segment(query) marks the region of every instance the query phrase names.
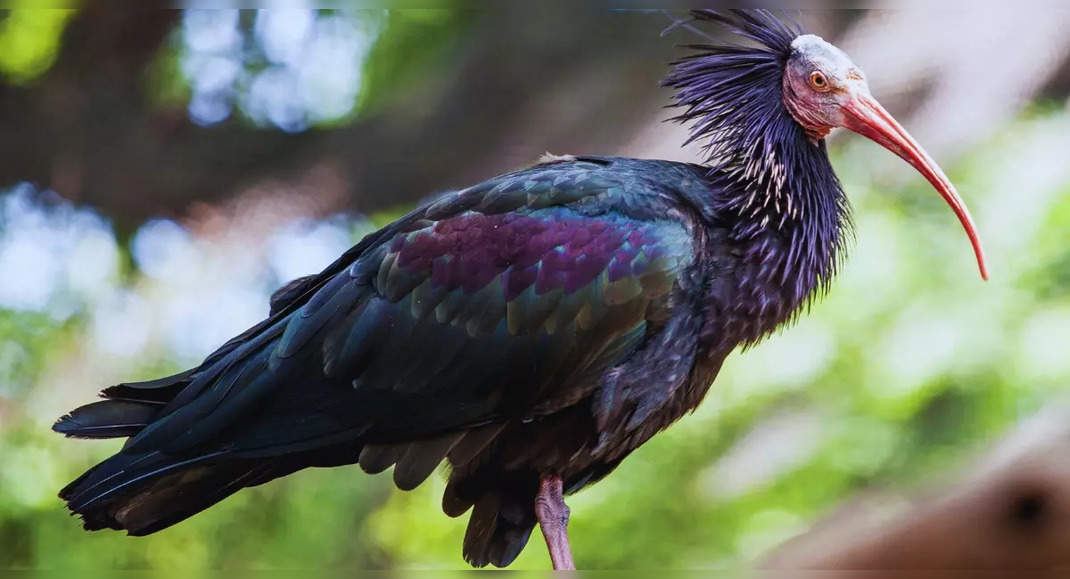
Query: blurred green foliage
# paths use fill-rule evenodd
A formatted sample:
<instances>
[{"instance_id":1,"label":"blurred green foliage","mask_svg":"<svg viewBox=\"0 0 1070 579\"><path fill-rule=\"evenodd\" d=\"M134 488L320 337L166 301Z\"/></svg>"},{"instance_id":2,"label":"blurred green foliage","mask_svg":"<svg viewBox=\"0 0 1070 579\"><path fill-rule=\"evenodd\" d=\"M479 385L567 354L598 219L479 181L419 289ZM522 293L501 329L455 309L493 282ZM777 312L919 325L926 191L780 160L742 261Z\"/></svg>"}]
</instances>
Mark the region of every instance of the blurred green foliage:
<instances>
[{"instance_id":1,"label":"blurred green foliage","mask_svg":"<svg viewBox=\"0 0 1070 579\"><path fill-rule=\"evenodd\" d=\"M834 147L834 162L856 209L857 241L833 290L795 325L747 352L732 356L700 409L640 449L606 480L570 499L573 515L570 532L579 565L592 568L672 567L681 568L733 565L761 555L861 489L881 485L906 488L949 470L1060 392L1070 374L1065 352L1070 322L1070 175L1039 184L1022 178L1031 163L1066 163L1057 156L1025 160L1021 152L1042 148L1070 131L1070 113L1050 107L1027 114L948 167L977 216L991 255L992 282L980 283L965 237L941 200L907 167L882 172L886 152L856 139ZM0 568L157 569L174 575L202 568L300 569L386 567L464 567L460 555L466 517L448 519L438 507L445 480L437 475L413 493L393 490L389 474L366 476L356 467L309 470L238 494L201 515L157 535L133 539L114 532L84 533L55 496L57 489L117 449L121 443L68 441L48 431L55 414L87 400L90 390L104 384L56 385L57 368L81 363L91 311L60 320L46 314L0 310ZM392 15L368 61L362 107L381 106L385 94L403 93L438 57L426 43L446 49L464 22L450 12L405 11ZM33 28L14 27L15 12L0 23L0 71L26 80L46 68L66 16L42 12ZM127 379L150 377L176 368L175 360L159 359L119 369ZM546 568L549 562L537 531L515 568ZM178 67L174 55L162 55L153 74L170 77ZM151 83L169 88L162 101L186 98L180 84ZM45 30L27 41L16 31ZM396 215L386 213L371 220L380 226ZM135 285L137 275L114 282Z\"/></svg>"},{"instance_id":2,"label":"blurred green foliage","mask_svg":"<svg viewBox=\"0 0 1070 579\"><path fill-rule=\"evenodd\" d=\"M13 9L0 22L0 72L10 83L19 84L29 82L41 75L52 65L56 58L61 36L66 24L74 14L74 9L40 9L35 2L23 0L14 2Z\"/></svg>"},{"instance_id":3,"label":"blurred green foliage","mask_svg":"<svg viewBox=\"0 0 1070 579\"><path fill-rule=\"evenodd\" d=\"M365 85L356 108L357 112L370 111L391 101L402 100L394 106L404 106L406 100L403 95L429 90L425 82L427 70L448 65L453 61L459 38L469 26L472 13L447 6L438 8L422 9L391 10L387 14L383 29L365 63L363 74ZM456 0L441 4L456 5L462 4Z\"/></svg>"}]
</instances>

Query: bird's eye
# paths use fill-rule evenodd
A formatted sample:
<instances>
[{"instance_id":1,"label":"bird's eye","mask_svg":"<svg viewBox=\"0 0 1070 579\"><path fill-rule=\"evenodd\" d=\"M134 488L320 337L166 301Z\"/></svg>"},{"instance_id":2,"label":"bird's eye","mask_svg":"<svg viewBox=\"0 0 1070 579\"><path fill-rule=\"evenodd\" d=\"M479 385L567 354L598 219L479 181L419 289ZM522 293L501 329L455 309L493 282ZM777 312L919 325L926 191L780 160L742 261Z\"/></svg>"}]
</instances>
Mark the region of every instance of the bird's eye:
<instances>
[{"instance_id":1,"label":"bird's eye","mask_svg":"<svg viewBox=\"0 0 1070 579\"><path fill-rule=\"evenodd\" d=\"M811 87L818 92L826 92L830 89L830 85L825 75L819 71L815 71L810 74L809 80Z\"/></svg>"}]
</instances>

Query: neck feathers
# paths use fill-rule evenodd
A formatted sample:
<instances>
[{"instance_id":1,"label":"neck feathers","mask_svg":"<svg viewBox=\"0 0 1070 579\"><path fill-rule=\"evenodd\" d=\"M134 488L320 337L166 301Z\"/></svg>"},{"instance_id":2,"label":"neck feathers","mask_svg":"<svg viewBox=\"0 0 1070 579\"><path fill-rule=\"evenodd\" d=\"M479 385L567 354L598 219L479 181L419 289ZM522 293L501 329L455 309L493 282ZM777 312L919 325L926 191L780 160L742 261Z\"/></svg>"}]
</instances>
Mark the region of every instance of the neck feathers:
<instances>
[{"instance_id":1,"label":"neck feathers","mask_svg":"<svg viewBox=\"0 0 1070 579\"><path fill-rule=\"evenodd\" d=\"M745 272L738 281L746 293L760 296L748 316L761 321L747 340L752 342L788 319L820 289L825 289L839 266L841 248L850 229L848 204L827 157L823 135L805 130L787 109L783 97L784 70L791 53L791 42L801 33L766 10L734 11L728 14L705 10L691 12L696 19L719 22L754 45L717 44L690 46L698 52L676 62L663 84L676 89L674 105L685 110L675 120L693 123L689 142L699 140L705 144L716 211L732 226L731 237L744 251Z\"/></svg>"}]
</instances>

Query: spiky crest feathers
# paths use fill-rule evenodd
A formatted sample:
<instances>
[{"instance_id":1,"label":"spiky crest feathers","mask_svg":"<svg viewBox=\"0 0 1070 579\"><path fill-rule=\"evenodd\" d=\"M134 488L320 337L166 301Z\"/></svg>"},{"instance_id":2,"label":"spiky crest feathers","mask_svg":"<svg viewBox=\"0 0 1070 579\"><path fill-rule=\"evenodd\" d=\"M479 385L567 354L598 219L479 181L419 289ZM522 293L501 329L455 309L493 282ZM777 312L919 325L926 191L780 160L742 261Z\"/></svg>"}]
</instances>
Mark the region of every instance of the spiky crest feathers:
<instances>
[{"instance_id":1,"label":"spiky crest feathers","mask_svg":"<svg viewBox=\"0 0 1070 579\"><path fill-rule=\"evenodd\" d=\"M770 10L692 10L693 22L714 22L733 34L741 42L723 41L684 45L695 52L674 62L662 85L675 89L672 105L684 110L672 120L691 124L689 142L702 141L714 188L727 194L718 200L719 210L736 217L734 235L739 240L757 240L772 228L790 238L790 250L780 255L764 241L753 244L754 260L761 261L766 279L757 282L785 284L792 288L798 304L808 303L818 289L824 291L840 265L843 247L851 231L848 204L827 156L824 140L813 141L788 110L783 100L783 77L796 38L804 33L796 23L787 23Z\"/></svg>"}]
</instances>

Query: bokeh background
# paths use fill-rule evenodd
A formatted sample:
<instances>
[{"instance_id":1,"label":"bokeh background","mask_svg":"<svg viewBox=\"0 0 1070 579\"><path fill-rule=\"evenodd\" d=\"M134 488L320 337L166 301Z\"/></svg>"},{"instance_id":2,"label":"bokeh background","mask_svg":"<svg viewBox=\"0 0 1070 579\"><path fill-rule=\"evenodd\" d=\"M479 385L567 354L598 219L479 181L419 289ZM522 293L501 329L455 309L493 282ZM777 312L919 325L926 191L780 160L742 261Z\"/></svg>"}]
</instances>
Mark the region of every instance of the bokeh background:
<instances>
[{"instance_id":1,"label":"bokeh background","mask_svg":"<svg viewBox=\"0 0 1070 579\"><path fill-rule=\"evenodd\" d=\"M680 148L685 130L669 122L659 78L682 44L703 40L685 27L661 36L670 19L659 11L602 11L553 5L475 10L455 0L441 10L120 11L105 1L70 10L17 9L0 13L0 567L189 570L203 568L460 568L464 521L440 513L441 475L408 494L392 489L389 474L368 477L356 467L306 471L239 494L186 523L145 539L82 531L54 495L63 484L119 447L119 441L67 441L48 430L55 417L119 380L146 379L187 367L267 313L267 298L282 282L320 270L355 241L426 197L532 163L545 151L699 160L698 148ZM989 253L993 281L980 282L965 236L943 202L912 169L872 143L840 133L831 140L833 161L854 205L858 232L845 268L828 296L795 326L729 361L700 410L638 450L610 478L572 498L572 542L581 567L728 567L753 560L844 503L875 488L904 493L952 472L1065 390L1070 376L1070 41L1070 10L1027 11L1008 6L996 11L809 11L796 15L807 27L838 43L867 71L874 93L939 160L970 204ZM549 560L536 536L515 566L545 568Z\"/></svg>"}]
</instances>

